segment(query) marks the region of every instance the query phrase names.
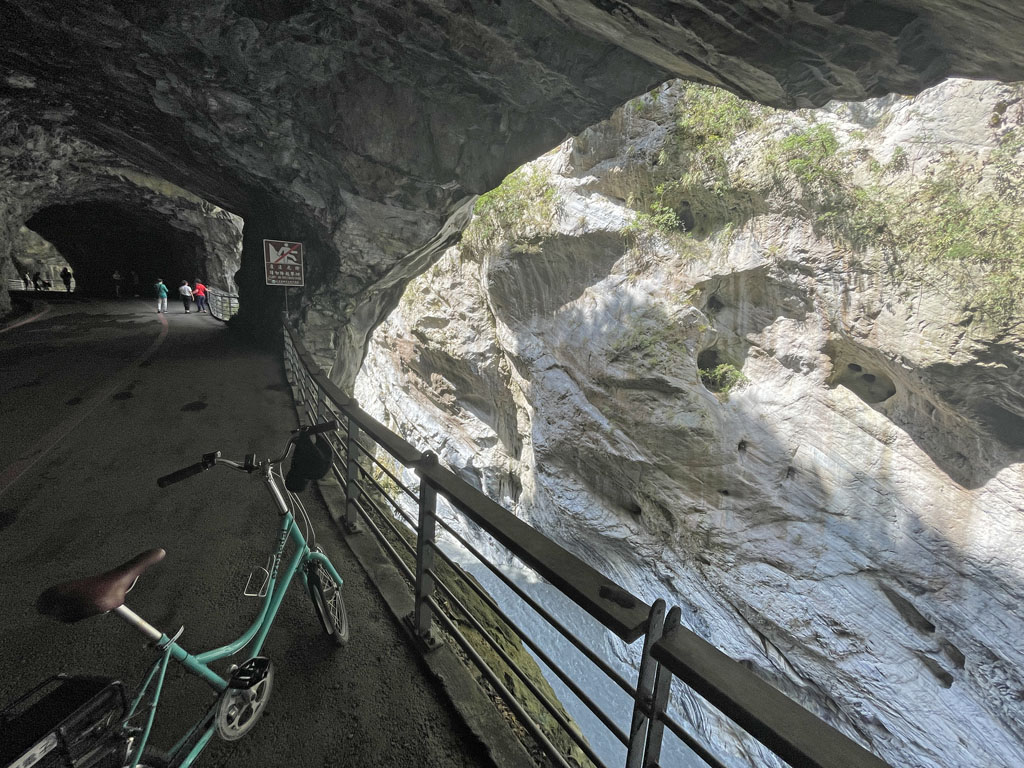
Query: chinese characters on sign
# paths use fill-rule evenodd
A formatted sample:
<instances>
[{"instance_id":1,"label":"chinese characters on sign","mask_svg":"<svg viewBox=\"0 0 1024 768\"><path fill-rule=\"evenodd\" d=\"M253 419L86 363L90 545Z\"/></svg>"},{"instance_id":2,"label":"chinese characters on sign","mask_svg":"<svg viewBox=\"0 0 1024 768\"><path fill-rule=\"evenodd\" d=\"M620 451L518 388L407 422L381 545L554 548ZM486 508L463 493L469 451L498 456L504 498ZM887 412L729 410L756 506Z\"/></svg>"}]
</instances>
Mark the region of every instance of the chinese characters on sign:
<instances>
[{"instance_id":1,"label":"chinese characters on sign","mask_svg":"<svg viewBox=\"0 0 1024 768\"><path fill-rule=\"evenodd\" d=\"M263 240L266 278L266 285L297 286L304 286L303 259L302 243L285 241L269 240Z\"/></svg>"}]
</instances>

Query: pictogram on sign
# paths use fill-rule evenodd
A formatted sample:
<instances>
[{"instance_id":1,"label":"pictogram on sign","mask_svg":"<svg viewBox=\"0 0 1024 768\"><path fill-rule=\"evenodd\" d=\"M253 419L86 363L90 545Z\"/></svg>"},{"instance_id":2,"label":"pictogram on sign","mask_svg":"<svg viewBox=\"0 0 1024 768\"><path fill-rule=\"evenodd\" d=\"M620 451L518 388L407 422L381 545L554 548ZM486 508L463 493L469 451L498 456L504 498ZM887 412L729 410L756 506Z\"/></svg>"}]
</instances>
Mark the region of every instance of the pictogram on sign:
<instances>
[{"instance_id":1,"label":"pictogram on sign","mask_svg":"<svg viewBox=\"0 0 1024 768\"><path fill-rule=\"evenodd\" d=\"M266 285L304 286L303 254L302 243L297 242L270 240L263 240L266 278Z\"/></svg>"}]
</instances>

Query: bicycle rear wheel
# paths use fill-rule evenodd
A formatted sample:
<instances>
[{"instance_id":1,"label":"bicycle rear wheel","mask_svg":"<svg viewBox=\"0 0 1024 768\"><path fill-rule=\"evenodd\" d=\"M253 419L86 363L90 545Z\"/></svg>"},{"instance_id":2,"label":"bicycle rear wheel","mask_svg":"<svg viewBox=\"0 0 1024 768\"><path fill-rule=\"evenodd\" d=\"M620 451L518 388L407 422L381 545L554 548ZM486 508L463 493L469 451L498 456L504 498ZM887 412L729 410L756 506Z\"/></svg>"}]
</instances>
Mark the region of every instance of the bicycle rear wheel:
<instances>
[{"instance_id":1,"label":"bicycle rear wheel","mask_svg":"<svg viewBox=\"0 0 1024 768\"><path fill-rule=\"evenodd\" d=\"M349 623L340 585L320 563L314 563L310 566L307 576L309 589L316 614L325 633L339 646L346 644L349 638Z\"/></svg>"}]
</instances>

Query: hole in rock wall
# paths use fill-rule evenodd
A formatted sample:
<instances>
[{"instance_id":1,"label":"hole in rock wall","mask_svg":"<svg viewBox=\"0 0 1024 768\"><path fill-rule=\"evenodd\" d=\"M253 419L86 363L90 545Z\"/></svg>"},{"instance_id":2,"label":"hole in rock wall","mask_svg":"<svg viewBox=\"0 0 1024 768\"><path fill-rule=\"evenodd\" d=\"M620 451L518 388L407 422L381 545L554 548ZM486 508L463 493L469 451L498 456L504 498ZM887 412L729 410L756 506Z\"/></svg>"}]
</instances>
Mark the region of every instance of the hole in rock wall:
<instances>
[{"instance_id":1,"label":"hole in rock wall","mask_svg":"<svg viewBox=\"0 0 1024 768\"><path fill-rule=\"evenodd\" d=\"M682 227L687 232L693 232L696 228L696 218L689 202L684 201L676 208L676 213Z\"/></svg>"},{"instance_id":2,"label":"hole in rock wall","mask_svg":"<svg viewBox=\"0 0 1024 768\"><path fill-rule=\"evenodd\" d=\"M700 352L697 359L698 368L702 370L716 368L721 362L717 349L707 349Z\"/></svg>"},{"instance_id":3,"label":"hole in rock wall","mask_svg":"<svg viewBox=\"0 0 1024 768\"><path fill-rule=\"evenodd\" d=\"M159 276L167 285L176 285L180 280L206 276L203 269L205 263L203 243L199 237L176 228L163 216L148 209L111 202L91 201L54 205L40 210L25 222L26 226L53 244L70 264L76 280L77 290L97 295L110 295L113 289L111 276L116 269L123 275L125 288L132 294L132 272L138 276L140 290L135 292L148 297L151 292L149 288Z\"/></svg>"},{"instance_id":4,"label":"hole in rock wall","mask_svg":"<svg viewBox=\"0 0 1024 768\"><path fill-rule=\"evenodd\" d=\"M946 639L941 639L939 643L940 647L945 655L953 664L958 669L965 669L966 657L959 649Z\"/></svg>"},{"instance_id":5,"label":"hole in rock wall","mask_svg":"<svg viewBox=\"0 0 1024 768\"><path fill-rule=\"evenodd\" d=\"M708 348L698 353L697 360L698 372L701 382L705 388L724 399L733 388L746 380L741 372L742 360L735 362L728 353L724 353L716 348Z\"/></svg>"},{"instance_id":6,"label":"hole in rock wall","mask_svg":"<svg viewBox=\"0 0 1024 768\"><path fill-rule=\"evenodd\" d=\"M1003 443L1007 446L1014 449L1024 449L1024 418L1008 410L992 400L983 398L975 398L970 401L969 406L980 422L996 436Z\"/></svg>"},{"instance_id":7,"label":"hole in rock wall","mask_svg":"<svg viewBox=\"0 0 1024 768\"><path fill-rule=\"evenodd\" d=\"M892 379L876 366L864 361L858 362L847 362L836 360L833 369L831 384L844 386L867 403L874 404L886 401L896 393L896 387Z\"/></svg>"},{"instance_id":8,"label":"hole in rock wall","mask_svg":"<svg viewBox=\"0 0 1024 768\"><path fill-rule=\"evenodd\" d=\"M919 650L914 653L925 667L935 678L943 688L950 688L955 681L955 677L938 662Z\"/></svg>"},{"instance_id":9,"label":"hole in rock wall","mask_svg":"<svg viewBox=\"0 0 1024 768\"><path fill-rule=\"evenodd\" d=\"M921 633L928 634L934 633L936 629L935 625L915 608L910 600L903 596L887 585L879 584L880 588L902 619L910 626Z\"/></svg>"}]
</instances>

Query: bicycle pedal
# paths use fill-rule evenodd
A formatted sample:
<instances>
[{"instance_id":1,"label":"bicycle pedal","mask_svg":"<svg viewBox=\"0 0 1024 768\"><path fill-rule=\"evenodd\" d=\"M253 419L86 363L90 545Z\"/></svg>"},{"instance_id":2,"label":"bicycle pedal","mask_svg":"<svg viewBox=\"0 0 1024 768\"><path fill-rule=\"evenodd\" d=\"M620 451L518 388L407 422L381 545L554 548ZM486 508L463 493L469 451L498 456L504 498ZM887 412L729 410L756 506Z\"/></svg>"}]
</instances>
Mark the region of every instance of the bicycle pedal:
<instances>
[{"instance_id":1,"label":"bicycle pedal","mask_svg":"<svg viewBox=\"0 0 1024 768\"><path fill-rule=\"evenodd\" d=\"M228 682L228 687L234 689L251 689L266 679L270 672L272 665L271 659L264 657L254 657L247 660L234 670Z\"/></svg>"}]
</instances>

